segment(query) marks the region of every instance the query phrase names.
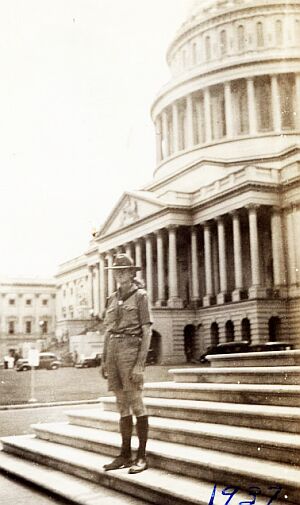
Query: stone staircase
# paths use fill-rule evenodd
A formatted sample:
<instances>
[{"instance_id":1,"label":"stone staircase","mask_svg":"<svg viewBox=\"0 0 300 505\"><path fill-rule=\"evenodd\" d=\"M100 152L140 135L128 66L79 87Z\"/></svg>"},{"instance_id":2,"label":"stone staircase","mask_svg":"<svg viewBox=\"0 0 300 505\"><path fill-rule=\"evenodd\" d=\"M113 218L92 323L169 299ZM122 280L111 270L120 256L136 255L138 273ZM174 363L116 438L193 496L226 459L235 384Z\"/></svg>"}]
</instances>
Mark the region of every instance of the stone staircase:
<instances>
[{"instance_id":1,"label":"stone staircase","mask_svg":"<svg viewBox=\"0 0 300 505\"><path fill-rule=\"evenodd\" d=\"M300 351L284 351L279 353L252 353L210 357L211 368L186 368L170 370L173 382L146 384L145 399L150 416L148 451L149 469L141 474L129 475L127 469L104 473L101 467L119 452L118 416L113 397L103 397L98 408L69 412L69 422L34 425L35 435L2 438L3 450L0 454L0 470L78 504L91 505L125 504L140 505L147 503L183 505L225 505L231 501L231 505L246 505L295 504L300 504L300 365ZM137 440L134 436L133 447L137 448Z\"/></svg>"}]
</instances>

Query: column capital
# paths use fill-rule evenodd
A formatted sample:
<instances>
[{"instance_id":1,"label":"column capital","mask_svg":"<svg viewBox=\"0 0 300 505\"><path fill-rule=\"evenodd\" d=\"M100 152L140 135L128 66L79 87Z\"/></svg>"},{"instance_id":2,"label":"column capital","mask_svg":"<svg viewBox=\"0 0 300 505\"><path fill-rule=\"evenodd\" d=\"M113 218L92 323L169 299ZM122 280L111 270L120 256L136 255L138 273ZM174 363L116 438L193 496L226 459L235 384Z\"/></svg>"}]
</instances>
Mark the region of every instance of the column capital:
<instances>
[{"instance_id":1,"label":"column capital","mask_svg":"<svg viewBox=\"0 0 300 505\"><path fill-rule=\"evenodd\" d=\"M169 230L174 230L178 229L179 225L175 224L169 224L171 225L167 225L166 228L169 232Z\"/></svg>"},{"instance_id":2,"label":"column capital","mask_svg":"<svg viewBox=\"0 0 300 505\"><path fill-rule=\"evenodd\" d=\"M161 228L159 229L154 231L153 233L154 235L159 236L163 234L163 230L166 228Z\"/></svg>"},{"instance_id":3,"label":"column capital","mask_svg":"<svg viewBox=\"0 0 300 505\"><path fill-rule=\"evenodd\" d=\"M234 209L230 211L227 213L233 217L231 218L236 217L240 217L240 210L242 209Z\"/></svg>"},{"instance_id":4,"label":"column capital","mask_svg":"<svg viewBox=\"0 0 300 505\"><path fill-rule=\"evenodd\" d=\"M256 204L252 203L245 206L245 207L249 212L253 211L257 212L257 211L261 206L260 204Z\"/></svg>"}]
</instances>

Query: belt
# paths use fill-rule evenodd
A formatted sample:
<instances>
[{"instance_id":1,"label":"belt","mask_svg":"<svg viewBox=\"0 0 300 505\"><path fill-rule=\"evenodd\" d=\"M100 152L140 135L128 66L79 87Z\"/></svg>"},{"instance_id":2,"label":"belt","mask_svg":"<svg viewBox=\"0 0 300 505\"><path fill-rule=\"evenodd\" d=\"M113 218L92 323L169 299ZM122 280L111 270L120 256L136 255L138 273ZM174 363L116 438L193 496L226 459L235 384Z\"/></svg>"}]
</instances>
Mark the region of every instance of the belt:
<instances>
[{"instance_id":1,"label":"belt","mask_svg":"<svg viewBox=\"0 0 300 505\"><path fill-rule=\"evenodd\" d=\"M124 332L120 333L115 332L111 332L111 335L109 335L113 338L123 338L130 337L141 338L141 335L132 334Z\"/></svg>"}]
</instances>

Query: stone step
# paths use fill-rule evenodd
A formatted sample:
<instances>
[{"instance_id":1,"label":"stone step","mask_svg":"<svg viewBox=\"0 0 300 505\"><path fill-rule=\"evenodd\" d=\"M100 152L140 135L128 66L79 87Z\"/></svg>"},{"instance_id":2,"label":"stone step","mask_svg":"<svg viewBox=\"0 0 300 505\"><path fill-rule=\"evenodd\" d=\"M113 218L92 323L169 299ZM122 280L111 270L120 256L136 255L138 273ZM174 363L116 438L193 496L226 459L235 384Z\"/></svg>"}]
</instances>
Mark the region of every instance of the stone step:
<instances>
[{"instance_id":1,"label":"stone step","mask_svg":"<svg viewBox=\"0 0 300 505\"><path fill-rule=\"evenodd\" d=\"M287 350L285 351L274 351L242 353L224 354L207 356L207 359L210 363L212 367L241 367L248 366L252 367L269 366L273 367L294 366L300 366L300 350Z\"/></svg>"},{"instance_id":2,"label":"stone step","mask_svg":"<svg viewBox=\"0 0 300 505\"><path fill-rule=\"evenodd\" d=\"M276 405L300 407L300 387L293 385L280 385L226 384L216 384L210 383L206 384L196 383L180 383L179 382L160 382L146 383L144 389L146 396L155 397L186 399L195 400L203 400L215 402L240 403L268 405Z\"/></svg>"},{"instance_id":3,"label":"stone step","mask_svg":"<svg viewBox=\"0 0 300 505\"><path fill-rule=\"evenodd\" d=\"M169 369L169 373L173 375L175 382L212 383L250 384L257 384L300 385L300 366L281 366L279 367L222 367L208 368L202 367Z\"/></svg>"},{"instance_id":4,"label":"stone step","mask_svg":"<svg viewBox=\"0 0 300 505\"><path fill-rule=\"evenodd\" d=\"M38 463L34 463L34 472L32 462L14 455L0 451L0 472L4 473L15 480L20 480L28 485L36 487L47 493L48 496L58 497L79 505L147 505L149 502L114 490L94 482L62 472Z\"/></svg>"},{"instance_id":5,"label":"stone step","mask_svg":"<svg viewBox=\"0 0 300 505\"><path fill-rule=\"evenodd\" d=\"M173 468L155 468L151 467L145 472L135 475L130 475L126 469L109 472L104 472L102 468L104 464L110 461L110 457L80 449L49 442L26 435L2 439L4 450L9 453L10 459L14 455L33 462L35 470L37 463L67 474L78 477L126 494L160 505L208 505L214 488L214 470L209 471L205 462L204 467L211 480L205 481L203 477L197 474L197 478L182 476L171 472ZM258 468L251 478L251 486L260 486L262 494L257 496L255 505L266 505L268 501L267 496L274 495L276 485L282 487L275 505L284 505L284 503L299 505L299 485L295 485L294 481L299 471L292 470L288 477L283 475L282 471L270 467L270 472ZM242 483L240 477L236 478L224 471L226 462L218 462L218 457L215 457L214 466L219 466L219 472L222 476L222 483L217 486L215 496L213 501L214 505L224 505L224 496L221 490L227 486L235 486L240 489ZM237 505L242 501L249 501L250 494L239 489L231 501L231 505ZM14 458L8 464L0 459L0 464L3 471L13 469L14 463L20 459ZM106 500L105 494L103 494L103 505L116 505L113 501ZM193 457L187 459L187 464L193 468ZM30 479L27 468L23 479ZM90 500L88 505L97 505L97 501ZM111 448L111 455L116 454L116 449ZM76 500L76 495L74 499L74 503L83 503ZM31 464L31 474L35 473ZM157 463L161 461L158 454ZM261 471L267 472L264 476Z\"/></svg>"},{"instance_id":6,"label":"stone step","mask_svg":"<svg viewBox=\"0 0 300 505\"><path fill-rule=\"evenodd\" d=\"M177 474L178 480L183 476L233 486L238 486L245 490L254 485L259 486L263 494L268 495L273 491L268 488L275 485L280 485L290 501L295 502L299 501L300 481L300 468L290 465L264 461L254 458L221 453L215 450L202 449L168 442L149 440L147 451L150 468L156 468ZM88 474L89 470L86 465L85 455L97 451L97 455L104 454L114 456L120 452L120 436L115 433L89 428L77 427L63 423L53 423L46 426L41 424L37 430L39 438L44 437L44 440L32 439L36 442L46 443L50 444L52 454L56 456L60 450L63 458L69 449L79 450L77 463L80 471L76 475L85 477L80 472ZM9 437L2 440L5 450L15 451L16 440L25 437ZM26 452L23 447L20 453L17 448L17 454L27 458ZM110 472L107 478L111 478L113 472ZM137 446L135 438L132 445ZM36 451L34 451L34 457L36 462ZM42 459L39 463L45 462L45 458ZM106 456L105 462L110 461ZM32 450L29 457L33 455Z\"/></svg>"},{"instance_id":7,"label":"stone step","mask_svg":"<svg viewBox=\"0 0 300 505\"><path fill-rule=\"evenodd\" d=\"M154 416L210 423L224 424L228 425L271 430L294 433L300 433L300 408L296 407L290 407L263 405L249 405L233 403L224 403L200 401L157 398L150 398L146 397L144 400L149 415ZM103 397L99 399L102 402L104 410L116 411L116 405L114 397Z\"/></svg>"},{"instance_id":8,"label":"stone step","mask_svg":"<svg viewBox=\"0 0 300 505\"><path fill-rule=\"evenodd\" d=\"M205 448L213 448L219 451L255 457L272 461L283 462L300 466L300 435L248 428L232 426L221 424L201 423L167 418L149 417L149 437L158 440ZM119 414L115 412L102 411L98 409L86 410L68 412L69 422L73 425L117 432L119 431Z\"/></svg>"}]
</instances>

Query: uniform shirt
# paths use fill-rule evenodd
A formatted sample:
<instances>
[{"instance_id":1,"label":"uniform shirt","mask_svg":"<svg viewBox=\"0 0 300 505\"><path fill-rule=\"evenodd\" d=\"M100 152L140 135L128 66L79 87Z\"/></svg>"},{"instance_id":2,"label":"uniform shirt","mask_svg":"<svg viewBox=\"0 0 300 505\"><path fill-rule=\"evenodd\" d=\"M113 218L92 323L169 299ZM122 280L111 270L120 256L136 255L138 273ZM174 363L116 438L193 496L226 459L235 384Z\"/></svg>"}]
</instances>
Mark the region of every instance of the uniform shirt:
<instances>
[{"instance_id":1,"label":"uniform shirt","mask_svg":"<svg viewBox=\"0 0 300 505\"><path fill-rule=\"evenodd\" d=\"M109 297L104 323L107 330L112 333L124 333L132 335L141 336L142 332L142 326L146 324L151 324L151 318L150 314L147 294L145 290L139 288L128 298L124 301L122 301L118 290ZM135 290L135 286L132 286L131 290Z\"/></svg>"}]
</instances>

